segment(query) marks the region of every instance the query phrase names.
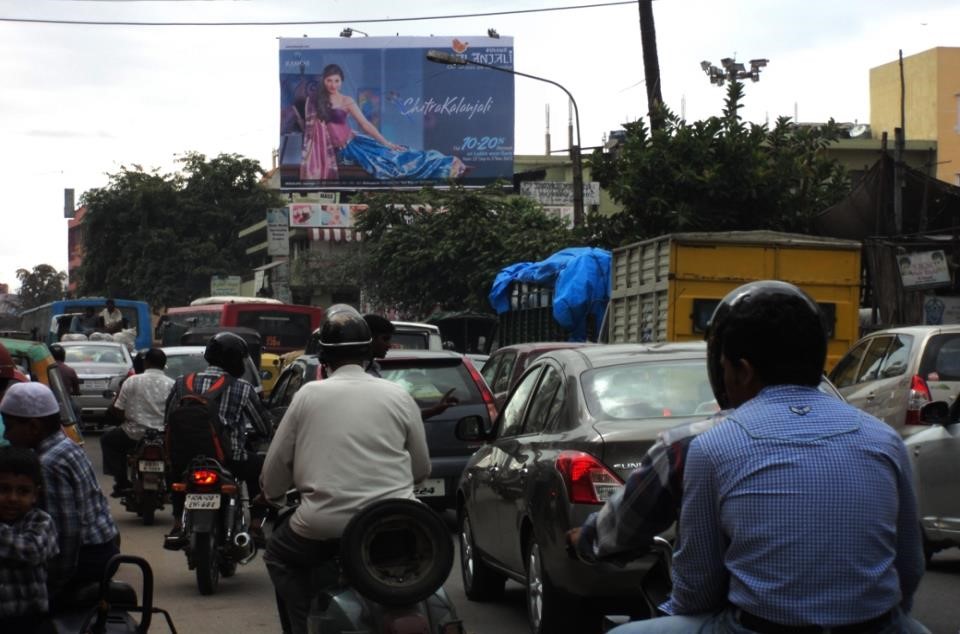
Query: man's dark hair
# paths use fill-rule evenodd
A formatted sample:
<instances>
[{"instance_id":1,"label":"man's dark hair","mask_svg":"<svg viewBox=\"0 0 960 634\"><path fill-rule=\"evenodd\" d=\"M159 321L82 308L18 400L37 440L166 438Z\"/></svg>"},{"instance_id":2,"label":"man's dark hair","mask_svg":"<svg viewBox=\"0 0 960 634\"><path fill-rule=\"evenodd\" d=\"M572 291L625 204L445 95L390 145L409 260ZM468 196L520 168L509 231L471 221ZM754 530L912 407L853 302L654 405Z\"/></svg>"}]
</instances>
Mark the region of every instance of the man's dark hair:
<instances>
[{"instance_id":1,"label":"man's dark hair","mask_svg":"<svg viewBox=\"0 0 960 634\"><path fill-rule=\"evenodd\" d=\"M373 336L388 334L392 335L395 331L395 327L391 321L382 316L375 314L364 314L364 319L367 323Z\"/></svg>"},{"instance_id":2,"label":"man's dark hair","mask_svg":"<svg viewBox=\"0 0 960 634\"><path fill-rule=\"evenodd\" d=\"M54 344L50 346L50 350L51 354L55 361L59 363L65 363L65 352L64 347L58 344Z\"/></svg>"},{"instance_id":3,"label":"man's dark hair","mask_svg":"<svg viewBox=\"0 0 960 634\"><path fill-rule=\"evenodd\" d=\"M29 477L38 487L42 487L43 483L41 464L37 455L33 450L8 446L6 447L0 447L0 473L20 475Z\"/></svg>"},{"instance_id":4,"label":"man's dark hair","mask_svg":"<svg viewBox=\"0 0 960 634\"><path fill-rule=\"evenodd\" d=\"M59 412L43 417L39 417L38 419L41 423L44 430L51 435L61 429L62 422L61 421L60 413Z\"/></svg>"},{"instance_id":5,"label":"man's dark hair","mask_svg":"<svg viewBox=\"0 0 960 634\"><path fill-rule=\"evenodd\" d=\"M165 353L161 350L157 348L151 348L144 354L143 358L146 365L152 368L158 369L162 369L165 367L167 358Z\"/></svg>"},{"instance_id":6,"label":"man's dark hair","mask_svg":"<svg viewBox=\"0 0 960 634\"><path fill-rule=\"evenodd\" d=\"M762 297L743 300L727 318L720 333L722 355L733 364L744 358L751 364L764 385L794 384L814 387L820 383L825 363L827 348L826 330L821 311L812 311L809 304L799 297L779 296L773 302Z\"/></svg>"}]
</instances>

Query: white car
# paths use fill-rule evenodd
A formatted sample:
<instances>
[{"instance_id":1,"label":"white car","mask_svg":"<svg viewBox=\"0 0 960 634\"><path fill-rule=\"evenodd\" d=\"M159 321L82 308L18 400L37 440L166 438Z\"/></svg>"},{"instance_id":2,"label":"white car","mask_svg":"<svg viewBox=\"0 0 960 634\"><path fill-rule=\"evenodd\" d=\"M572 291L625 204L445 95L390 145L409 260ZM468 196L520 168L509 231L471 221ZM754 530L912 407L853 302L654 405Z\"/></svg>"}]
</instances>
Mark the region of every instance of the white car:
<instances>
[{"instance_id":1,"label":"white car","mask_svg":"<svg viewBox=\"0 0 960 634\"><path fill-rule=\"evenodd\" d=\"M77 399L84 422L103 418L113 400L103 395L107 391L117 391L122 380L133 373L133 360L126 346L121 343L106 341L63 341L59 343L65 351L65 363L77 372L80 383L80 394Z\"/></svg>"}]
</instances>

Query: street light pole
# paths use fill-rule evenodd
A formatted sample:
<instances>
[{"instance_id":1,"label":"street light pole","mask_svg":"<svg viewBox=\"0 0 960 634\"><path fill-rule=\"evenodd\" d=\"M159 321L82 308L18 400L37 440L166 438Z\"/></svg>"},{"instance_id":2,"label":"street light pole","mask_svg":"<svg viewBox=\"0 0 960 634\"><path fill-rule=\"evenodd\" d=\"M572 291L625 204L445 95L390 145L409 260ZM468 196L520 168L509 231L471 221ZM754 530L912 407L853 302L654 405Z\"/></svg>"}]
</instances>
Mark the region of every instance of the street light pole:
<instances>
[{"instance_id":1,"label":"street light pole","mask_svg":"<svg viewBox=\"0 0 960 634\"><path fill-rule=\"evenodd\" d=\"M562 90L568 97L573 107L575 120L576 134L576 144L571 144L569 149L573 172L573 179L574 227L583 226L585 218L584 214L583 175L580 149L581 145L579 113L577 104L571 93L562 85L552 80L503 67L467 59L437 50L429 50L426 55L427 60L437 63L459 66L472 65L491 69L536 80L550 84Z\"/></svg>"}]
</instances>

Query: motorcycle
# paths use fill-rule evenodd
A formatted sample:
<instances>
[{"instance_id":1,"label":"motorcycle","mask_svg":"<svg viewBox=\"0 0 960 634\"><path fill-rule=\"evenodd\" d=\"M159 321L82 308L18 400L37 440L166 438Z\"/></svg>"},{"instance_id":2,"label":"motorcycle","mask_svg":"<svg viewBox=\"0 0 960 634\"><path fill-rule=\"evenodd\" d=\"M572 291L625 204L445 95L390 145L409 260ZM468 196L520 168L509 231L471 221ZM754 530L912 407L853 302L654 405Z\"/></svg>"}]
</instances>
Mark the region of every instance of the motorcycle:
<instances>
[{"instance_id":1,"label":"motorcycle","mask_svg":"<svg viewBox=\"0 0 960 634\"><path fill-rule=\"evenodd\" d=\"M448 528L440 516L424 504L415 500L391 499L373 503L356 514L346 526L340 541L340 554L330 562L331 583L313 600L307 623L308 634L345 634L359 632L374 634L464 634L465 630L452 602L443 587L453 565L454 550ZM289 508L279 515L279 521L294 511Z\"/></svg>"},{"instance_id":2,"label":"motorcycle","mask_svg":"<svg viewBox=\"0 0 960 634\"><path fill-rule=\"evenodd\" d=\"M242 495L241 485L227 469L213 458L198 456L191 463L184 473L185 480L172 485L173 491L185 493L183 525L185 540L184 550L190 570L195 570L199 594L210 595L216 592L220 577L230 577L235 574L238 565L244 565L252 561L258 551L256 545L248 531L248 520Z\"/></svg>"},{"instance_id":3,"label":"motorcycle","mask_svg":"<svg viewBox=\"0 0 960 634\"><path fill-rule=\"evenodd\" d=\"M128 477L131 487L121 500L127 511L137 513L147 527L154 524L156 510L162 510L167 500L166 471L162 432L149 428L127 458Z\"/></svg>"},{"instance_id":4,"label":"motorcycle","mask_svg":"<svg viewBox=\"0 0 960 634\"><path fill-rule=\"evenodd\" d=\"M178 633L168 612L153 605L153 572L147 561L137 556L117 554L108 562L103 579L99 582L77 588L65 599L64 604L50 619L47 630L60 634L144 634L149 631L153 615L160 614L164 616L167 630L172 634ZM141 569L143 604L138 606L137 593L128 583L111 580L121 564L131 564ZM130 613L140 613L140 619L137 623Z\"/></svg>"}]
</instances>

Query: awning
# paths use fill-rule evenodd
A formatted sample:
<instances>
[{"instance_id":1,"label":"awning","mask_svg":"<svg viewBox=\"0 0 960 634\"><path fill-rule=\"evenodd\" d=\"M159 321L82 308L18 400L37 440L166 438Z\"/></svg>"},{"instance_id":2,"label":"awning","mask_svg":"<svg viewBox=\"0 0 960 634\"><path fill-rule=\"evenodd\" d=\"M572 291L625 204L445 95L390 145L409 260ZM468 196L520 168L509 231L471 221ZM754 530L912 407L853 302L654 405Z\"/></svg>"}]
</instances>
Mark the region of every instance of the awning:
<instances>
[{"instance_id":1,"label":"awning","mask_svg":"<svg viewBox=\"0 0 960 634\"><path fill-rule=\"evenodd\" d=\"M363 237L362 232L351 228L307 228L308 234L310 240L332 242L347 242L362 241Z\"/></svg>"}]
</instances>

